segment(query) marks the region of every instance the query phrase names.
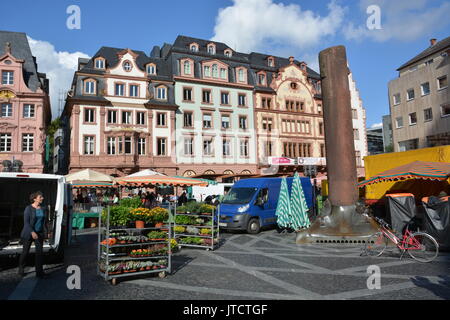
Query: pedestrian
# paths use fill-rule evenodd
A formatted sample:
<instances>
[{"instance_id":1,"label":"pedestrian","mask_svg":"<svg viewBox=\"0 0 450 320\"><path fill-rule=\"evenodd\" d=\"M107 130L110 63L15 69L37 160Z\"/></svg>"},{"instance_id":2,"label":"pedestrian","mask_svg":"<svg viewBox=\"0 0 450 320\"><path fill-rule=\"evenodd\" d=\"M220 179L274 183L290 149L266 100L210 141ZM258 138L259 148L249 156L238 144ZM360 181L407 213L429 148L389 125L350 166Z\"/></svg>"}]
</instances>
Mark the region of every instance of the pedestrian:
<instances>
[{"instance_id":1,"label":"pedestrian","mask_svg":"<svg viewBox=\"0 0 450 320\"><path fill-rule=\"evenodd\" d=\"M113 201L114 206L115 205L119 203L119 193L115 193Z\"/></svg>"},{"instance_id":2,"label":"pedestrian","mask_svg":"<svg viewBox=\"0 0 450 320\"><path fill-rule=\"evenodd\" d=\"M183 192L180 196L178 200L178 206L180 206L184 205L187 201L187 199L186 192Z\"/></svg>"},{"instance_id":3,"label":"pedestrian","mask_svg":"<svg viewBox=\"0 0 450 320\"><path fill-rule=\"evenodd\" d=\"M19 260L19 268L18 272L20 276L24 276L24 269L26 261L32 242L35 244L35 270L37 278L44 278L45 274L43 270L43 243L46 231L46 227L45 223L46 219L46 213L45 208L40 206L44 199L42 192L38 191L32 193L29 197L31 204L26 207L24 213L24 226L21 232L21 237L23 246L23 250Z\"/></svg>"}]
</instances>

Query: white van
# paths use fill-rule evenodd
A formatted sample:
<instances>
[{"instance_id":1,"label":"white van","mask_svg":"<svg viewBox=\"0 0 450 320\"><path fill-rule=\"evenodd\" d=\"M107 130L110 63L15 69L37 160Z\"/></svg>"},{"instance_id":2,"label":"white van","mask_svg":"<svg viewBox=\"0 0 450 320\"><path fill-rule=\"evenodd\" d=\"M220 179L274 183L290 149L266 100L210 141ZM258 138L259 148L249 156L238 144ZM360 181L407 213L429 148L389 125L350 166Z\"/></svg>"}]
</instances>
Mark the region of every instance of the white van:
<instances>
[{"instance_id":1,"label":"white van","mask_svg":"<svg viewBox=\"0 0 450 320\"><path fill-rule=\"evenodd\" d=\"M43 252L54 254L61 258L63 256L64 248L70 240L71 231L72 207L72 194L70 185L66 184L65 177L60 175L14 172L0 172L0 256L14 256L22 253L22 246L19 241L20 239L20 234L24 224L24 210L30 203L29 197L31 193L38 191L42 191L44 198L43 204L48 211L48 218L47 222L48 230L48 238L44 243ZM34 244L29 251L34 251Z\"/></svg>"}]
</instances>

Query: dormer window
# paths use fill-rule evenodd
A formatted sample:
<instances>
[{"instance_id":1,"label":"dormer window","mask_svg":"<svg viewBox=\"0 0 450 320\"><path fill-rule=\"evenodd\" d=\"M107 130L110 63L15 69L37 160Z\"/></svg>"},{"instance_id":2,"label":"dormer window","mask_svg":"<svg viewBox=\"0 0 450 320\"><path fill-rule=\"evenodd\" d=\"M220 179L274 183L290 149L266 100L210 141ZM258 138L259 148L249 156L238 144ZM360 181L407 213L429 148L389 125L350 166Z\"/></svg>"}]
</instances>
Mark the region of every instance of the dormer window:
<instances>
[{"instance_id":1,"label":"dormer window","mask_svg":"<svg viewBox=\"0 0 450 320\"><path fill-rule=\"evenodd\" d=\"M132 69L132 65L130 61L125 61L123 64L123 68L126 72L130 72Z\"/></svg>"},{"instance_id":2,"label":"dormer window","mask_svg":"<svg viewBox=\"0 0 450 320\"><path fill-rule=\"evenodd\" d=\"M225 56L227 57L231 57L232 55L232 50L228 49L224 51Z\"/></svg>"},{"instance_id":3,"label":"dormer window","mask_svg":"<svg viewBox=\"0 0 450 320\"><path fill-rule=\"evenodd\" d=\"M268 66L270 67L274 67L275 63L274 65L274 58L270 57L268 59Z\"/></svg>"},{"instance_id":4,"label":"dormer window","mask_svg":"<svg viewBox=\"0 0 450 320\"><path fill-rule=\"evenodd\" d=\"M102 58L98 58L96 59L95 60L95 68L98 69L105 69L105 60Z\"/></svg>"},{"instance_id":5,"label":"dormer window","mask_svg":"<svg viewBox=\"0 0 450 320\"><path fill-rule=\"evenodd\" d=\"M95 80L91 79L89 79L84 81L84 93L87 94L95 94L96 90L96 84Z\"/></svg>"},{"instance_id":6,"label":"dormer window","mask_svg":"<svg viewBox=\"0 0 450 320\"><path fill-rule=\"evenodd\" d=\"M246 69L242 67L237 69L237 81L243 83L247 83L247 80Z\"/></svg>"},{"instance_id":7,"label":"dormer window","mask_svg":"<svg viewBox=\"0 0 450 320\"><path fill-rule=\"evenodd\" d=\"M207 47L207 52L210 54L215 54L215 45L213 44L209 44Z\"/></svg>"},{"instance_id":8,"label":"dormer window","mask_svg":"<svg viewBox=\"0 0 450 320\"><path fill-rule=\"evenodd\" d=\"M265 87L266 83L266 77L265 73L258 73L258 84L260 85L264 85Z\"/></svg>"},{"instance_id":9,"label":"dormer window","mask_svg":"<svg viewBox=\"0 0 450 320\"><path fill-rule=\"evenodd\" d=\"M14 83L14 72L12 71L2 71L2 85L13 85Z\"/></svg>"},{"instance_id":10,"label":"dormer window","mask_svg":"<svg viewBox=\"0 0 450 320\"><path fill-rule=\"evenodd\" d=\"M190 47L190 51L194 52L198 52L198 44L194 43L191 43L189 49Z\"/></svg>"},{"instance_id":11,"label":"dormer window","mask_svg":"<svg viewBox=\"0 0 450 320\"><path fill-rule=\"evenodd\" d=\"M165 86L161 86L156 89L157 93L157 99L162 100L167 100L167 88Z\"/></svg>"},{"instance_id":12,"label":"dormer window","mask_svg":"<svg viewBox=\"0 0 450 320\"><path fill-rule=\"evenodd\" d=\"M153 64L148 64L146 68L147 73L151 75L155 75L156 73L156 66Z\"/></svg>"}]
</instances>

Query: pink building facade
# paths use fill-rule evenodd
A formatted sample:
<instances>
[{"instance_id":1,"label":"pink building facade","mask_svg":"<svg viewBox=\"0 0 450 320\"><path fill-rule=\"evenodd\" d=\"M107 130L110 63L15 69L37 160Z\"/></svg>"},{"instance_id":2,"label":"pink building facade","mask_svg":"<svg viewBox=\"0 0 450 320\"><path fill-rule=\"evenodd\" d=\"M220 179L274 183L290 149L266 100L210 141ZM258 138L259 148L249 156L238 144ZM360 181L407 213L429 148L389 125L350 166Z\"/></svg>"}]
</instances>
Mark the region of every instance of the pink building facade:
<instances>
[{"instance_id":1,"label":"pink building facade","mask_svg":"<svg viewBox=\"0 0 450 320\"><path fill-rule=\"evenodd\" d=\"M45 75L37 72L37 65L31 51L25 33L0 31L0 155L0 164L5 160L19 160L23 162L22 172L44 173L45 163L44 155L45 149L46 129L51 120L51 112L48 91L48 80Z\"/></svg>"}]
</instances>

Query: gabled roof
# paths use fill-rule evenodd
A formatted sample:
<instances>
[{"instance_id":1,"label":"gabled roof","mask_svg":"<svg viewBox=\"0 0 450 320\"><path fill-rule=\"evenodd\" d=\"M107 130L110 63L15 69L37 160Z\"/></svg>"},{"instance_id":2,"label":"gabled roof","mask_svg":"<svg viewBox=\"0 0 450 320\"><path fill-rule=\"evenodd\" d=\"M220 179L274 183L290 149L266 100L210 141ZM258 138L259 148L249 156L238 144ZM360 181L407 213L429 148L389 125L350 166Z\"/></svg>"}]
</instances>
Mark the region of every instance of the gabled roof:
<instances>
[{"instance_id":1,"label":"gabled roof","mask_svg":"<svg viewBox=\"0 0 450 320\"><path fill-rule=\"evenodd\" d=\"M409 66L429 56L433 55L438 52L450 47L450 37L448 37L438 42L434 45L429 47L413 58L398 68L397 71L401 71L400 70Z\"/></svg>"},{"instance_id":2,"label":"gabled roof","mask_svg":"<svg viewBox=\"0 0 450 320\"><path fill-rule=\"evenodd\" d=\"M25 83L30 90L36 91L39 85L39 79L37 71L37 67L30 48L26 34L21 32L0 31L0 56L3 56L5 53L5 46L7 42L11 43L11 55L18 59L24 60L23 66L24 70L23 75Z\"/></svg>"}]
</instances>

